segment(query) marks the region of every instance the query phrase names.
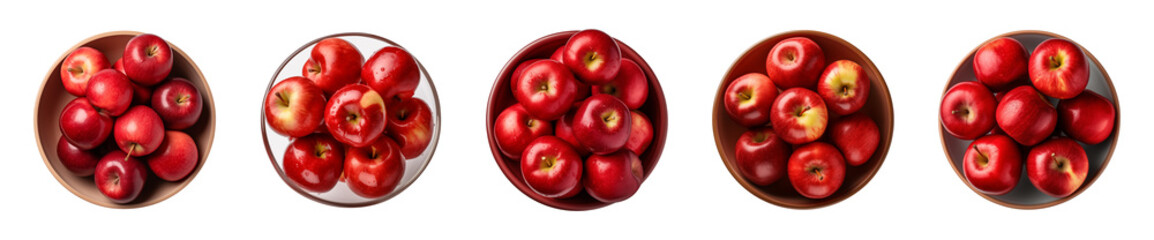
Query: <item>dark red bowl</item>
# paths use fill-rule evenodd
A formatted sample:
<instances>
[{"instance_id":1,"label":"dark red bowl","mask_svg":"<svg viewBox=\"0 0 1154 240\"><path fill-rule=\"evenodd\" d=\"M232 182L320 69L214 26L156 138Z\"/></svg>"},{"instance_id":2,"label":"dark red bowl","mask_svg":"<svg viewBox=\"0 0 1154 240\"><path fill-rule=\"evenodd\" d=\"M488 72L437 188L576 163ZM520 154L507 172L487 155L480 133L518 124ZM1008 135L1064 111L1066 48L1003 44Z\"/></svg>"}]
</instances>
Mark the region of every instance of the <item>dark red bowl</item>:
<instances>
[{"instance_id":1,"label":"dark red bowl","mask_svg":"<svg viewBox=\"0 0 1154 240\"><path fill-rule=\"evenodd\" d=\"M548 59L556 49L566 44L567 40L578 31L566 31L548 35L532 42L516 53L502 69L495 81L487 106L486 123L487 135L491 151L496 162L503 173L514 186L527 196L547 206L567 210L588 210L600 208L612 204L598 201L584 192L574 197L565 199L556 199L544 197L534 192L524 181L519 165L519 161L507 158L499 150L494 134L493 124L495 120L502 110L517 103L512 94L509 80L517 65L525 60L536 59ZM654 136L650 146L640 157L644 170L643 182L652 173L659 159L665 144L667 129L667 114L665 97L658 80L647 62L631 48L617 39L623 58L635 61L642 69L649 81L649 93L645 104L639 110L649 117L654 129Z\"/></svg>"}]
</instances>

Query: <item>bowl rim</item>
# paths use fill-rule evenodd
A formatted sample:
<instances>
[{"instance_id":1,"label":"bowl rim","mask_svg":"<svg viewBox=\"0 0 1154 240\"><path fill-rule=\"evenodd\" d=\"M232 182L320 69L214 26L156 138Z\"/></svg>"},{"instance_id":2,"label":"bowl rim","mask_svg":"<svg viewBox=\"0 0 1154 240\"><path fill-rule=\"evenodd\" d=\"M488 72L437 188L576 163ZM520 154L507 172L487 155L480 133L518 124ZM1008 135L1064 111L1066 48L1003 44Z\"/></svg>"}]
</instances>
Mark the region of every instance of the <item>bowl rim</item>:
<instances>
[{"instance_id":1,"label":"bowl rim","mask_svg":"<svg viewBox=\"0 0 1154 240\"><path fill-rule=\"evenodd\" d=\"M114 209L128 209L146 207L164 201L182 191L198 174L204 167L210 154L215 136L215 130L216 110L212 92L205 76L196 63L182 50L174 44L165 39L165 41L175 53L176 56L185 56L190 67L200 78L203 83L203 96L207 103L206 105L210 111L208 123L212 128L206 128L208 135L207 144L204 150L204 155L200 157L197 167L187 176L170 192L150 201L135 201L124 204L108 203L97 201L81 193L63 179L60 174L52 165L43 145L39 129L40 122L39 115L40 104L44 96L44 91L47 87L53 74L59 69L65 59L75 50L99 39L116 36L139 36L145 32L121 30L100 33L87 38L77 43L59 57L56 62L46 75L39 89L33 111L33 130L42 160L57 181L74 195L93 204Z\"/></svg>"},{"instance_id":2,"label":"bowl rim","mask_svg":"<svg viewBox=\"0 0 1154 240\"><path fill-rule=\"evenodd\" d=\"M495 80L486 103L485 121L486 125L486 136L492 156L498 168L514 188L531 199L543 205L558 209L570 211L586 211L602 208L616 203L597 202L590 204L567 204L548 201L553 199L544 197L532 192L524 181L518 181L504 160L505 158L497 145L493 130L494 122L502 109L494 109L497 91L505 91L509 87L501 88L506 72L512 72L517 65L518 56L523 56L536 49L532 47L557 38L572 36L581 30L568 30L548 34L532 41L514 53L502 67ZM645 73L649 84L650 96L662 100L651 103L659 110L659 115L647 115L652 125L660 124L664 129L654 129L654 135L647 152L651 151L652 162L646 168L651 169L643 176L642 185L649 178L656 169L664 149L669 128L668 121L668 108L663 89L655 73L644 58L634 49L619 39L613 38L621 48L623 60L628 55L635 55L637 63ZM633 54L625 54L626 49ZM519 167L512 167L512 169L519 169Z\"/></svg>"},{"instance_id":3,"label":"bowl rim","mask_svg":"<svg viewBox=\"0 0 1154 240\"><path fill-rule=\"evenodd\" d=\"M264 98L275 84L279 75L294 57L324 39L340 37L363 37L378 40L410 52L410 50L388 39L374 34L363 32L342 32L328 35L309 41L290 54L275 71L261 98L260 125L261 133L266 153L282 181L300 195L317 202L336 207L364 207L374 205L392 199L415 183L427 168L433 159L438 144L441 131L441 107L438 94L434 83L426 68L416 56L412 56L422 74L426 78L432 94L432 104L436 107L434 125L436 135L425 149L429 152L428 159L422 164L414 175L413 179L406 184L400 186L387 195L379 198L357 203L340 203L321 198L313 195L309 192L302 189L286 177L284 171L279 165L269 143L268 134L266 127L267 121L264 112Z\"/></svg>"},{"instance_id":4,"label":"bowl rim","mask_svg":"<svg viewBox=\"0 0 1154 240\"><path fill-rule=\"evenodd\" d=\"M1073 194L1049 202L1037 204L1020 204L1003 201L980 192L969 183L964 174L954 162L946 142L946 138L950 137L942 125L939 113L937 126L943 152L950 167L965 185L976 194L991 202L1010 208L1028 210L1048 208L1065 202L1079 195L1091 186L1105 171L1115 151L1120 133L1122 115L1120 101L1115 86L1105 68L1093 54L1079 43L1064 36L1051 32L1039 30L1018 30L1001 34L986 40L969 51L947 78L945 87L942 91L942 99L952 85L951 82L965 63L972 60L972 55L980 48L990 42L1003 37L1010 37L1020 35L1041 35L1056 39L1066 40L1079 47L1088 59L1093 62L1101 73L1110 90L1115 110L1115 122L1108 151L1104 160L1097 173L1093 178L1088 178Z\"/></svg>"},{"instance_id":5,"label":"bowl rim","mask_svg":"<svg viewBox=\"0 0 1154 240\"><path fill-rule=\"evenodd\" d=\"M876 64L862 51L854 45L839 37L825 32L813 30L792 30L770 36L754 44L736 58L725 73L719 84L719 90L715 96L712 123L715 143L720 159L732 177L746 190L764 201L781 207L800 210L821 208L833 205L850 198L866 186L880 170L888 156L888 152L892 143L895 118L894 117L893 101L888 86ZM877 165L865 175L860 184L850 187L843 195L817 199L819 202L808 204L801 204L786 202L762 190L757 186L745 180L735 165L726 159L725 145L723 145L719 127L722 123L718 121L720 115L727 117L724 108L720 109L716 107L724 101L724 93L731 79L724 78L737 69L737 64L746 56L750 54L760 45L769 44L772 39L779 38L783 39L794 36L816 36L830 40L846 47L861 58L865 62L857 63L869 70L877 73L877 86L872 88L878 88L888 103L885 107L888 111L890 121L886 123L888 131L884 132L885 144L879 143L879 149L874 154L878 156ZM847 187L845 182L841 187ZM871 79L871 84L875 82Z\"/></svg>"}]
</instances>

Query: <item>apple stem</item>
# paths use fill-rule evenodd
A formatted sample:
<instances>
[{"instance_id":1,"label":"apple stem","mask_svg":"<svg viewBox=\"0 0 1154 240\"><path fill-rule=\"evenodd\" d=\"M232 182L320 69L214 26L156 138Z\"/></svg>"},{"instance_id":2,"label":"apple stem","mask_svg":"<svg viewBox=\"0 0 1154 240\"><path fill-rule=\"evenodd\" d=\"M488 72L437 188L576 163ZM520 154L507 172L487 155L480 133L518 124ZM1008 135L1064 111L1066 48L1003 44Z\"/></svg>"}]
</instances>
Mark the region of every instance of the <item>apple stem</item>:
<instances>
[{"instance_id":1,"label":"apple stem","mask_svg":"<svg viewBox=\"0 0 1154 240\"><path fill-rule=\"evenodd\" d=\"M67 71L74 75L76 75L84 73L84 69L82 68L68 68Z\"/></svg>"},{"instance_id":2,"label":"apple stem","mask_svg":"<svg viewBox=\"0 0 1154 240\"><path fill-rule=\"evenodd\" d=\"M975 152L977 153L980 158L978 161L979 166L983 168L984 168L989 165L988 161L989 157L986 154L979 150L979 149L976 145L972 147Z\"/></svg>"},{"instance_id":3,"label":"apple stem","mask_svg":"<svg viewBox=\"0 0 1154 240\"><path fill-rule=\"evenodd\" d=\"M284 92L277 92L276 95L278 102L281 106L289 106L288 96L288 93Z\"/></svg>"},{"instance_id":4,"label":"apple stem","mask_svg":"<svg viewBox=\"0 0 1154 240\"><path fill-rule=\"evenodd\" d=\"M743 100L750 100L751 98L750 94L744 91L738 93L738 97Z\"/></svg>"},{"instance_id":5,"label":"apple stem","mask_svg":"<svg viewBox=\"0 0 1154 240\"><path fill-rule=\"evenodd\" d=\"M130 147L123 161L128 161L128 160L131 156L132 153L136 150L137 144L129 144Z\"/></svg>"}]
</instances>

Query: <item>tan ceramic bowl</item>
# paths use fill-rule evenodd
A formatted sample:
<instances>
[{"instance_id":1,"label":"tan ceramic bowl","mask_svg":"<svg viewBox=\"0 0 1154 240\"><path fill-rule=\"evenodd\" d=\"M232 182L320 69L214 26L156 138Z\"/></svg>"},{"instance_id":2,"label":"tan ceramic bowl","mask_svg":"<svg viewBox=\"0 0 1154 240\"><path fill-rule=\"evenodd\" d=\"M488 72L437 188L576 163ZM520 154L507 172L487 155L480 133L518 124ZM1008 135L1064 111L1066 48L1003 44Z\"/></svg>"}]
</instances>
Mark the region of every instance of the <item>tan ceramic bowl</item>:
<instances>
[{"instance_id":1,"label":"tan ceramic bowl","mask_svg":"<svg viewBox=\"0 0 1154 240\"><path fill-rule=\"evenodd\" d=\"M391 199L402 192L418 178L428 165L431 160L439 140L441 121L440 107L436 89L427 71L414 54L414 58L421 72L421 81L413 97L424 100L429 105L432 116L432 137L429 144L419 157L405 159L405 166L404 175L396 188L390 193L379 198L364 198L353 193L345 182L339 182L332 190L322 193L311 192L304 190L288 179L284 173L282 158L290 142L289 138L278 134L268 125L264 115L264 98L276 83L293 76L301 76L301 68L310 57L310 52L315 44L323 39L335 37L346 40L356 47L366 59L385 46L393 46L405 48L394 42L380 36L364 33L341 33L322 37L307 43L288 56L271 79L265 91L261 96L261 123L262 136L269 159L279 175L286 184L301 195L318 202L339 207L360 207L372 205Z\"/></svg>"},{"instance_id":2,"label":"tan ceramic bowl","mask_svg":"<svg viewBox=\"0 0 1154 240\"><path fill-rule=\"evenodd\" d=\"M815 31L790 31L771 37L755 45L736 60L720 83L716 93L713 110L713 127L716 145L723 162L735 180L751 193L765 201L783 207L799 209L807 209L818 208L834 204L848 198L864 187L878 171L885 159L890 145L893 131L893 109L889 90L880 72L867 56L847 41L827 33ZM769 53L775 44L784 39L799 36L810 38L822 48L827 64L840 60L851 60L861 65L870 79L871 85L869 97L865 106L859 111L867 114L878 124L879 138L877 149L869 161L860 166L846 166L846 175L842 186L831 196L821 199L810 199L800 195L792 186L787 178L783 178L767 186L762 187L751 182L741 175L736 165L735 149L738 138L749 129L730 119L724 105L724 94L729 84L739 76L749 73L757 73L766 74L765 62ZM837 117L831 112L831 120Z\"/></svg>"},{"instance_id":3,"label":"tan ceramic bowl","mask_svg":"<svg viewBox=\"0 0 1154 240\"><path fill-rule=\"evenodd\" d=\"M1079 142L1086 151L1090 163L1087 178L1081 187L1069 196L1062 198L1055 198L1041 192L1034 187L1027 176L1025 167L1022 168L1022 176L1017 186L1009 193L999 196L985 194L978 191L966 180L962 169L965 150L972 141L959 139L946 132L939 122L939 132L944 150L948 160L960 179L977 194L990 201L1007 207L1021 209L1038 209L1053 206L1064 202L1077 196L1090 187L1105 168L1113 153L1120 130L1122 114L1119 101L1113 83L1100 63L1087 49L1075 43L1083 52L1089 61L1090 77L1086 90L1093 91L1112 101L1115 107L1116 116L1114 130L1106 140L1096 145L1089 145ZM973 56L976 50L990 41L1003 37L1010 37L1020 41L1027 50L1033 54L1033 49L1043 41L1053 38L1057 38L1074 41L1056 34L1042 31L1017 31L1000 35L990 39L974 48L962 61L952 75L941 96L944 96L949 87L965 81L976 81L973 71Z\"/></svg>"},{"instance_id":4,"label":"tan ceramic bowl","mask_svg":"<svg viewBox=\"0 0 1154 240\"><path fill-rule=\"evenodd\" d=\"M49 71L42 84L37 99L34 116L34 125L36 137L42 158L50 171L61 184L75 195L85 200L98 205L111 208L135 208L147 206L160 202L174 195L190 183L194 179L205 163L214 138L215 122L215 108L212 94L202 73L188 55L175 45L169 42L174 55L174 62L170 77L185 77L199 90L205 101L201 116L197 124L183 131L190 135L196 142L200 158L194 171L182 180L177 182L170 182L159 179L150 173L143 191L135 201L125 204L113 203L98 190L92 177L78 177L61 165L56 152L57 144L61 134L59 127L59 115L64 106L76 97L66 92L61 82L60 69L63 60L76 49L85 46L94 48L105 54L111 64L122 56L126 43L133 37L143 33L129 31L105 32L91 37L64 52Z\"/></svg>"}]
</instances>

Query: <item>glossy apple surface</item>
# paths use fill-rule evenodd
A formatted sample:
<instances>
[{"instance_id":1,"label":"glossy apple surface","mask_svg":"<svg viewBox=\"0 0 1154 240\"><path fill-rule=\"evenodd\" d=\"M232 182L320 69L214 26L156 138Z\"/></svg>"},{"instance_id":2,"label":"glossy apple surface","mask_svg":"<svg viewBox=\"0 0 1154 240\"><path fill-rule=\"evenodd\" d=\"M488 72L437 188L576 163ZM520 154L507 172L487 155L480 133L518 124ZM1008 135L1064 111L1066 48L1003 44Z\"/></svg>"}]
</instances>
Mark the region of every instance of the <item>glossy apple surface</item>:
<instances>
[{"instance_id":1,"label":"glossy apple surface","mask_svg":"<svg viewBox=\"0 0 1154 240\"><path fill-rule=\"evenodd\" d=\"M137 83L146 86L152 86L166 79L169 75L172 69L173 63L173 54L171 49L167 42L158 36L151 34L141 34L129 40L125 48L122 59L123 63L124 73L128 78Z\"/></svg>"},{"instance_id":2,"label":"glossy apple surface","mask_svg":"<svg viewBox=\"0 0 1154 240\"><path fill-rule=\"evenodd\" d=\"M570 197L581 191L581 185L583 162L581 157L570 145L560 138L552 136L544 136L536 139L529 144L523 153L520 169L526 183L533 191L542 196L552 198L561 198Z\"/></svg>"},{"instance_id":3,"label":"glossy apple surface","mask_svg":"<svg viewBox=\"0 0 1154 240\"><path fill-rule=\"evenodd\" d=\"M68 142L64 136L61 136L57 146L57 156L61 164L72 173L80 177L85 177L93 175L96 167L101 157L97 154L96 150L84 150Z\"/></svg>"},{"instance_id":4,"label":"glossy apple surface","mask_svg":"<svg viewBox=\"0 0 1154 240\"><path fill-rule=\"evenodd\" d=\"M283 162L284 174L297 186L307 191L320 193L327 192L335 186L343 170L345 146L328 135L324 134L313 134L293 140L285 151Z\"/></svg>"},{"instance_id":5,"label":"glossy apple surface","mask_svg":"<svg viewBox=\"0 0 1154 240\"><path fill-rule=\"evenodd\" d=\"M632 124L631 128L631 132L627 141L625 148L640 156L647 150L653 139L654 130L648 117L643 113L634 109L631 113L631 120Z\"/></svg>"},{"instance_id":6,"label":"glossy apple surface","mask_svg":"<svg viewBox=\"0 0 1154 240\"><path fill-rule=\"evenodd\" d=\"M1058 137L1046 141L1031 149L1026 164L1027 174L1032 184L1045 194L1058 198L1067 197L1077 190L1084 182L1088 173L1089 164L1087 156L1082 146L1070 138Z\"/></svg>"},{"instance_id":7,"label":"glossy apple surface","mask_svg":"<svg viewBox=\"0 0 1154 240\"><path fill-rule=\"evenodd\" d=\"M592 92L595 94L606 94L615 96L624 103L631 109L639 109L644 103L648 96L648 82L644 73L637 63L628 59L623 59L617 76L612 80L604 84L593 86Z\"/></svg>"},{"instance_id":8,"label":"glossy apple surface","mask_svg":"<svg viewBox=\"0 0 1154 240\"><path fill-rule=\"evenodd\" d=\"M828 197L837 191L843 183L846 172L845 161L840 152L832 145L822 142L815 142L798 147L789 158L787 172L790 181L795 190L804 197L812 199L822 199Z\"/></svg>"},{"instance_id":9,"label":"glossy apple surface","mask_svg":"<svg viewBox=\"0 0 1154 240\"><path fill-rule=\"evenodd\" d=\"M870 84L869 76L865 72L862 67L853 61L845 60L839 60L830 64L824 71L821 76L817 85L817 92L823 99L830 111L842 115L849 115L861 109L869 98Z\"/></svg>"},{"instance_id":10,"label":"glossy apple surface","mask_svg":"<svg viewBox=\"0 0 1154 240\"><path fill-rule=\"evenodd\" d=\"M554 130L553 132L555 136L560 138L569 143L580 156L585 157L591 154L587 147L583 146L577 139L572 127L574 115L576 115L576 109L574 109L569 113L568 113L554 123ZM631 132L630 140L633 140L633 136ZM630 145L627 141L627 147Z\"/></svg>"},{"instance_id":11,"label":"glossy apple surface","mask_svg":"<svg viewBox=\"0 0 1154 240\"><path fill-rule=\"evenodd\" d=\"M1058 108L1059 117L1058 123L1062 130L1070 137L1081 142L1092 145L1101 143L1113 133L1116 116L1115 107L1110 100L1092 91L1083 91L1079 96L1069 99L1059 101Z\"/></svg>"},{"instance_id":12,"label":"glossy apple surface","mask_svg":"<svg viewBox=\"0 0 1154 240\"><path fill-rule=\"evenodd\" d=\"M740 136L735 147L735 163L741 175L754 184L761 186L767 186L781 179L787 175L786 170L788 161L792 151L790 145L775 134L772 128L764 127L759 127L747 131Z\"/></svg>"},{"instance_id":13,"label":"glossy apple surface","mask_svg":"<svg viewBox=\"0 0 1154 240\"><path fill-rule=\"evenodd\" d=\"M541 60L528 65L516 81L517 90L513 91L513 95L529 113L538 118L550 121L558 119L569 110L577 99L578 88L577 81L569 71L560 63L549 60Z\"/></svg>"},{"instance_id":14,"label":"glossy apple surface","mask_svg":"<svg viewBox=\"0 0 1154 240\"><path fill-rule=\"evenodd\" d=\"M578 141L595 154L606 154L616 152L624 147L632 130L632 115L625 104L616 98L609 95L598 94L588 98L577 111L573 121L573 131Z\"/></svg>"},{"instance_id":15,"label":"glossy apple surface","mask_svg":"<svg viewBox=\"0 0 1154 240\"><path fill-rule=\"evenodd\" d=\"M386 107L382 98L379 94L368 86L363 84L352 84L344 87L334 93L326 105L324 119L326 127L333 138L352 147L366 147L382 135L387 124Z\"/></svg>"},{"instance_id":16,"label":"glossy apple surface","mask_svg":"<svg viewBox=\"0 0 1154 240\"><path fill-rule=\"evenodd\" d=\"M99 71L89 79L86 96L94 107L98 108L112 116L119 116L125 112L132 103L133 91L132 85L128 78L115 70L109 69Z\"/></svg>"},{"instance_id":17,"label":"glossy apple surface","mask_svg":"<svg viewBox=\"0 0 1154 240\"><path fill-rule=\"evenodd\" d=\"M137 198L142 191L147 179L148 175L146 166L134 157L127 156L125 153L118 150L114 150L103 156L96 167L95 174L95 180L98 190L110 200L115 203L122 204L131 202Z\"/></svg>"},{"instance_id":18,"label":"glossy apple surface","mask_svg":"<svg viewBox=\"0 0 1154 240\"><path fill-rule=\"evenodd\" d=\"M388 137L396 141L400 148L403 156L410 159L415 158L421 155L431 142L433 131L432 113L428 105L422 100L418 98L409 98L395 103L388 107L388 118L385 132Z\"/></svg>"},{"instance_id":19,"label":"glossy apple surface","mask_svg":"<svg viewBox=\"0 0 1154 240\"><path fill-rule=\"evenodd\" d=\"M502 154L512 159L516 160L520 159L525 148L535 139L541 136L552 134L553 128L551 122L533 117L520 104L516 104L505 109L499 114L494 123L493 130L498 147Z\"/></svg>"},{"instance_id":20,"label":"glossy apple surface","mask_svg":"<svg viewBox=\"0 0 1154 240\"><path fill-rule=\"evenodd\" d=\"M847 163L851 166L860 166L869 160L877 149L880 139L880 133L877 125L874 120L864 113L857 113L852 115L839 118L833 122L828 130L832 142L841 152Z\"/></svg>"},{"instance_id":21,"label":"glossy apple surface","mask_svg":"<svg viewBox=\"0 0 1154 240\"><path fill-rule=\"evenodd\" d=\"M965 153L963 161L963 172L966 179L974 188L983 193L993 195L1003 195L1015 188L1021 176L1022 164L1022 156L1019 150L1019 145L1010 138L1004 135L997 134L982 137L977 139L970 144Z\"/></svg>"},{"instance_id":22,"label":"glossy apple surface","mask_svg":"<svg viewBox=\"0 0 1154 240\"><path fill-rule=\"evenodd\" d=\"M996 124L995 117L999 104L988 88L978 82L968 81L953 85L942 98L940 109L940 120L942 125L948 133L955 137L965 140L975 139L989 132Z\"/></svg>"},{"instance_id":23,"label":"glossy apple surface","mask_svg":"<svg viewBox=\"0 0 1154 240\"><path fill-rule=\"evenodd\" d=\"M59 122L62 135L69 142L81 149L90 150L95 148L102 144L112 132L114 122L111 117L101 112L91 105L87 98L82 97L74 99L67 104L61 112Z\"/></svg>"},{"instance_id":24,"label":"glossy apple surface","mask_svg":"<svg viewBox=\"0 0 1154 240\"><path fill-rule=\"evenodd\" d=\"M764 125L770 121L770 117L771 107L779 94L777 88L767 75L756 73L748 73L737 78L728 85L725 93L724 102L725 108L731 119L742 125L747 127L760 126Z\"/></svg>"},{"instance_id":25,"label":"glossy apple surface","mask_svg":"<svg viewBox=\"0 0 1154 240\"><path fill-rule=\"evenodd\" d=\"M404 176L405 156L401 151L401 149L393 139L386 137L381 137L369 146L358 148L349 148L346 153L343 173L349 186L353 193L359 196L370 199L383 197L393 192Z\"/></svg>"},{"instance_id":26,"label":"glossy apple surface","mask_svg":"<svg viewBox=\"0 0 1154 240\"><path fill-rule=\"evenodd\" d=\"M610 203L622 201L632 196L639 188L644 179L644 172L642 164L640 160L636 155L629 151L621 151L606 155L593 155L586 159L585 163L583 183L586 191L595 199L602 202Z\"/></svg>"},{"instance_id":27,"label":"glossy apple surface","mask_svg":"<svg viewBox=\"0 0 1154 240\"><path fill-rule=\"evenodd\" d=\"M791 88L778 95L773 104L771 110L771 122L779 136L784 140L792 144L802 144L814 141L821 137L827 127L828 115L827 109L825 104L821 97L815 92L801 88Z\"/></svg>"},{"instance_id":28,"label":"glossy apple surface","mask_svg":"<svg viewBox=\"0 0 1154 240\"><path fill-rule=\"evenodd\" d=\"M157 86L153 94L151 106L162 119L166 128L178 130L185 129L197 123L200 117L203 106L203 101L199 92L193 84L187 80L182 78L175 78Z\"/></svg>"},{"instance_id":29,"label":"glossy apple surface","mask_svg":"<svg viewBox=\"0 0 1154 240\"><path fill-rule=\"evenodd\" d=\"M196 167L199 160L199 154L195 140L185 133L180 131L166 131L164 139L162 143L154 153L147 156L146 160L150 170L158 177L164 180L174 182L183 179L191 173Z\"/></svg>"},{"instance_id":30,"label":"glossy apple surface","mask_svg":"<svg viewBox=\"0 0 1154 240\"><path fill-rule=\"evenodd\" d=\"M1012 90L1005 95L997 108L996 119L999 127L1017 142L1026 146L1032 146L1049 137L1054 130L1057 123L1057 111L1043 95L1030 86L1021 86Z\"/></svg>"},{"instance_id":31,"label":"glossy apple surface","mask_svg":"<svg viewBox=\"0 0 1154 240\"><path fill-rule=\"evenodd\" d=\"M1027 72L1027 64L1029 55L1023 45L1018 41L1012 38L1007 37L1003 37L991 41L980 47L975 53L972 61L974 74L978 81L987 86L994 89L1002 89L1025 76Z\"/></svg>"},{"instance_id":32,"label":"glossy apple surface","mask_svg":"<svg viewBox=\"0 0 1154 240\"><path fill-rule=\"evenodd\" d=\"M580 31L571 36L564 47L564 51L562 54L562 62L566 66L583 82L590 85L597 85L607 83L616 77L621 67L621 52L616 40L600 30L591 29Z\"/></svg>"},{"instance_id":33,"label":"glossy apple surface","mask_svg":"<svg viewBox=\"0 0 1154 240\"><path fill-rule=\"evenodd\" d=\"M1070 41L1055 38L1044 41L1035 48L1028 64L1028 70L1031 81L1038 91L1048 96L1060 99L1068 99L1077 96L1085 89L1089 79L1089 71L1085 57L1079 47Z\"/></svg>"},{"instance_id":34,"label":"glossy apple surface","mask_svg":"<svg viewBox=\"0 0 1154 240\"><path fill-rule=\"evenodd\" d=\"M91 47L80 47L72 52L62 63L59 71L61 80L66 91L75 96L84 97L87 91L88 82L91 77L101 70L110 68L110 64L103 53Z\"/></svg>"},{"instance_id":35,"label":"glossy apple surface","mask_svg":"<svg viewBox=\"0 0 1154 240\"><path fill-rule=\"evenodd\" d=\"M815 42L808 38L802 37L792 37L781 41L774 45L767 57L766 64L767 74L770 79L774 81L775 85L783 89L799 87L804 88L813 89L817 83L818 78L825 66L825 57L823 51Z\"/></svg>"},{"instance_id":36,"label":"glossy apple surface","mask_svg":"<svg viewBox=\"0 0 1154 240\"><path fill-rule=\"evenodd\" d=\"M144 106L134 106L123 115L116 119L113 132L113 136L120 150L134 157L144 156L153 153L160 145L163 141L165 136L165 131L161 118L151 109Z\"/></svg>"},{"instance_id":37,"label":"glossy apple surface","mask_svg":"<svg viewBox=\"0 0 1154 240\"><path fill-rule=\"evenodd\" d=\"M403 100L411 98L420 82L420 70L414 58L406 50L396 47L388 46L379 50L365 62L361 72L361 78L372 88L379 93L386 99L398 99Z\"/></svg>"},{"instance_id":38,"label":"glossy apple surface","mask_svg":"<svg viewBox=\"0 0 1154 240\"><path fill-rule=\"evenodd\" d=\"M310 57L302 69L302 75L306 78L314 82L325 94L330 95L343 87L360 82L362 75L362 65L364 58L359 51L350 43L345 40L338 38L326 38L314 45L310 53Z\"/></svg>"},{"instance_id":39,"label":"glossy apple surface","mask_svg":"<svg viewBox=\"0 0 1154 240\"><path fill-rule=\"evenodd\" d=\"M322 90L311 81L302 77L292 77L277 83L271 88L265 100L265 120L273 130L279 134L291 137L302 137L312 133L322 125L324 117L324 112L326 101Z\"/></svg>"}]
</instances>

